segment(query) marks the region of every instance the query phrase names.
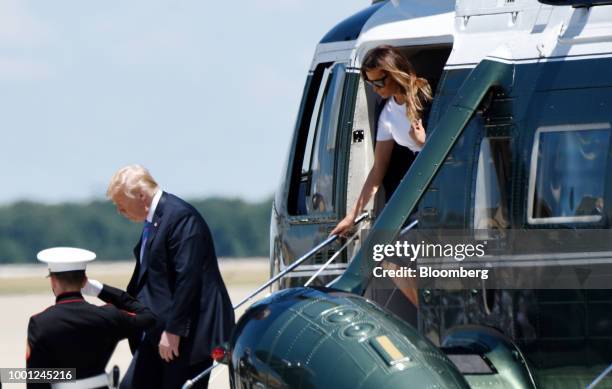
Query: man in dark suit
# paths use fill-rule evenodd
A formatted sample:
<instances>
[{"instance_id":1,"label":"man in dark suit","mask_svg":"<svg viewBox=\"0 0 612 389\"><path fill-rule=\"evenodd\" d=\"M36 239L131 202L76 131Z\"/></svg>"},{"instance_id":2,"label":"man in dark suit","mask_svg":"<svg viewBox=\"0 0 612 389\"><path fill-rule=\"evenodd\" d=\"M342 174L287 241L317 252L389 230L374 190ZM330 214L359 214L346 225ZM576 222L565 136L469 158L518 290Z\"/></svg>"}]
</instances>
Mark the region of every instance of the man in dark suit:
<instances>
[{"instance_id":1,"label":"man in dark suit","mask_svg":"<svg viewBox=\"0 0 612 389\"><path fill-rule=\"evenodd\" d=\"M153 328L129 338L134 358L122 383L121 388L179 388L187 380L213 364L210 355L212 348L228 340L234 324L234 313L229 297L220 273L210 231L202 216L190 205L174 195L163 192L146 169L138 165L130 165L119 170L111 180L107 193L123 216L135 222L145 222L141 239L135 248L136 266L127 291L136 296L158 316L158 323ZM207 388L208 376L194 387Z\"/></svg>"},{"instance_id":2,"label":"man in dark suit","mask_svg":"<svg viewBox=\"0 0 612 389\"><path fill-rule=\"evenodd\" d=\"M94 259L96 255L91 251L75 248L59 247L41 251L38 255L39 260L48 263L52 290L56 296L56 303L40 313L31 317L28 326L28 339L26 355L26 367L31 368L76 368L76 382L69 383L27 383L28 389L65 387L85 389L96 388L108 388L109 381L105 372L105 368L118 342L127 337L135 330L141 330L155 324L155 317L150 310L127 293L94 280L88 280L85 273L86 263ZM110 304L103 306L97 306L84 301L83 294L95 296Z\"/></svg>"}]
</instances>

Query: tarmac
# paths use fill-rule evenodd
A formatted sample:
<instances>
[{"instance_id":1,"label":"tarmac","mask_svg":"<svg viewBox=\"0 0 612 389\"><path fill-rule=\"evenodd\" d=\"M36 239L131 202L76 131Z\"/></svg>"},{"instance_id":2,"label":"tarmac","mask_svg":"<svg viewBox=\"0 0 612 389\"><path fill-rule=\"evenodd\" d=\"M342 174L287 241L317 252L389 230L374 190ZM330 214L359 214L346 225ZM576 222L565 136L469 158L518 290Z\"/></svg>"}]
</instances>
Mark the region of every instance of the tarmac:
<instances>
[{"instance_id":1,"label":"tarmac","mask_svg":"<svg viewBox=\"0 0 612 389\"><path fill-rule=\"evenodd\" d=\"M2 265L0 269L0 318L2 324L0 328L0 368L25 368L25 351L27 336L27 326L29 317L43 310L54 303L54 297L49 286L49 281L44 277L47 273L46 268L40 265ZM220 267L234 305L267 280L269 270L267 259L258 257L257 259L229 259L220 261ZM99 262L89 266L88 276L124 289L133 267L133 261L107 263ZM118 365L123 376L131 360L131 354L126 340L119 343L107 367L108 372L114 365ZM209 389L229 389L228 368L222 364L212 372ZM26 389L26 384L10 384L2 383L2 389ZM103 304L99 299L87 297L88 301L98 305ZM247 303L236 314L237 319L251 303ZM253 300L263 297L265 290Z\"/></svg>"}]
</instances>

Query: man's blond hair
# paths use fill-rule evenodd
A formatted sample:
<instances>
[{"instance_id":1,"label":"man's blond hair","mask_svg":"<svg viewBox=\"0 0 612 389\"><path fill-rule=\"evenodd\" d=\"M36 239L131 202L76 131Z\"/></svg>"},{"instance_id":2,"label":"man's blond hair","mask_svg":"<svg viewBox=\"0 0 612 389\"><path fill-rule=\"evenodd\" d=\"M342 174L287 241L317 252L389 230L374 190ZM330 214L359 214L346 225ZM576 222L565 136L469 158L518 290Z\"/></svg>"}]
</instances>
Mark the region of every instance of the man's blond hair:
<instances>
[{"instance_id":1,"label":"man's blond hair","mask_svg":"<svg viewBox=\"0 0 612 389\"><path fill-rule=\"evenodd\" d=\"M113 199L119 192L121 192L130 198L136 198L141 193L153 197L159 188L157 183L146 168L140 165L134 164L123 167L118 170L113 176L109 184L106 195L109 199Z\"/></svg>"}]
</instances>

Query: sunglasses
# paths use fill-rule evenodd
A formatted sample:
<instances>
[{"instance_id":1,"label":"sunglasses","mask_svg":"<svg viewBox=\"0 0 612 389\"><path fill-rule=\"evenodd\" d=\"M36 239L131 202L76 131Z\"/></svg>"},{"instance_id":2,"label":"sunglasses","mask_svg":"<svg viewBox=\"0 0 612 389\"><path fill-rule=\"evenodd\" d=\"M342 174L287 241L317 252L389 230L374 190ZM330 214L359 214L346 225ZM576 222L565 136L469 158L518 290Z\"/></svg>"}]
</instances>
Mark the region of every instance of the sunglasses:
<instances>
[{"instance_id":1,"label":"sunglasses","mask_svg":"<svg viewBox=\"0 0 612 389\"><path fill-rule=\"evenodd\" d=\"M384 76L376 80L370 80L366 78L365 81L367 84L373 87L379 88L383 88L385 87L385 83L387 76L387 74L384 75Z\"/></svg>"}]
</instances>

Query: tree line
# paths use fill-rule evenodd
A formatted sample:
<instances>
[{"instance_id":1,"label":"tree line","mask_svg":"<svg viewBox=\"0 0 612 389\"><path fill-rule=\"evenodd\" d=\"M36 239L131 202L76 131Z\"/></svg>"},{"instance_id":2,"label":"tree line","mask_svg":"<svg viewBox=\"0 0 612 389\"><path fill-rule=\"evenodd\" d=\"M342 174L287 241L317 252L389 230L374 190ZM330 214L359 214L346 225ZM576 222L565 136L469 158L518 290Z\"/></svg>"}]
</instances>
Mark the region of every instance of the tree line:
<instances>
[{"instance_id":1,"label":"tree line","mask_svg":"<svg viewBox=\"0 0 612 389\"><path fill-rule=\"evenodd\" d=\"M27 201L23 201L0 207L0 263L24 263L36 261L36 253L43 249L55 246L69 246L87 248L97 253L97 257L102 260L112 260L129 259L133 257L132 250L139 238L142 230L142 224L130 222L118 214L111 201L101 200L87 203L67 203L50 205ZM210 198L189 201L206 219L214 239L217 257L243 257L268 256L268 247L271 200L250 203L237 199Z\"/></svg>"}]
</instances>

